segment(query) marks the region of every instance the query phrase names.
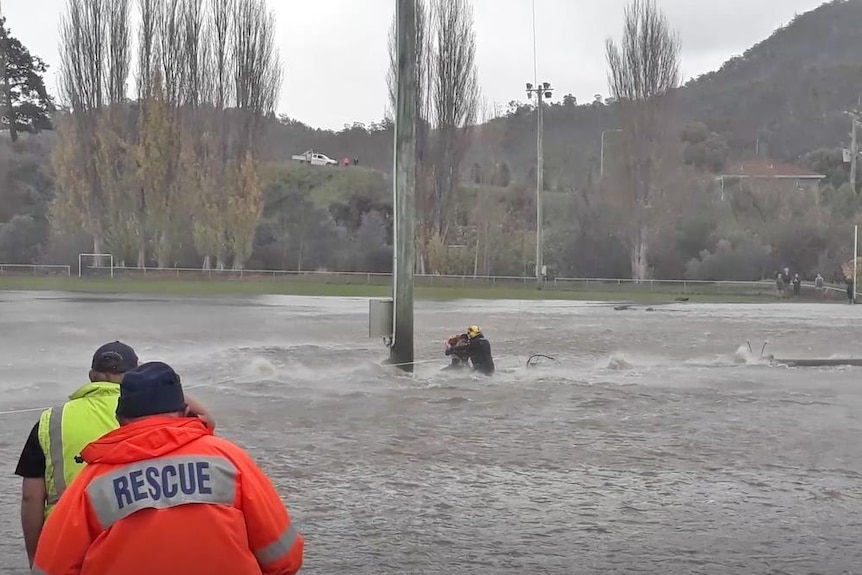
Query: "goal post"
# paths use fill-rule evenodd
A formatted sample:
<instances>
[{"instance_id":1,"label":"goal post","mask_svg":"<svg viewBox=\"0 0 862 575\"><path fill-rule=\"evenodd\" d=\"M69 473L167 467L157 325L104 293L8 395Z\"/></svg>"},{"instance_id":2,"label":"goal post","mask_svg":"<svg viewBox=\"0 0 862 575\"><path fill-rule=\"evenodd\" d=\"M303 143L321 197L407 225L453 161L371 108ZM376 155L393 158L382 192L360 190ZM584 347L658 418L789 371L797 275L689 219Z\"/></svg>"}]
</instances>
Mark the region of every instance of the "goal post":
<instances>
[{"instance_id":1,"label":"goal post","mask_svg":"<svg viewBox=\"0 0 862 575\"><path fill-rule=\"evenodd\" d=\"M82 278L86 275L92 275L89 273L85 274L83 270L96 270L109 272L110 278L114 279L114 258L113 254L104 254L80 253L78 256L78 277Z\"/></svg>"}]
</instances>

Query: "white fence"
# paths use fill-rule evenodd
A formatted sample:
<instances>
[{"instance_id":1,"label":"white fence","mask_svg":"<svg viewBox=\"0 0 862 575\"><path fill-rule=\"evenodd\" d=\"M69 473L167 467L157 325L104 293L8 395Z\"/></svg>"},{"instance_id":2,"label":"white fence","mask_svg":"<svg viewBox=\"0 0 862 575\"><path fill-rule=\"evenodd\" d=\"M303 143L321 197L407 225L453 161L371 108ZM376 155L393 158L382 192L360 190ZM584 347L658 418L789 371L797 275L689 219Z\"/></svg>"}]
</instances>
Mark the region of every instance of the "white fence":
<instances>
[{"instance_id":1,"label":"white fence","mask_svg":"<svg viewBox=\"0 0 862 575\"><path fill-rule=\"evenodd\" d=\"M50 276L60 276L71 277L71 266L67 265L18 264L6 264L0 263L0 277L17 276L35 276L39 277Z\"/></svg>"},{"instance_id":2,"label":"white fence","mask_svg":"<svg viewBox=\"0 0 862 575\"><path fill-rule=\"evenodd\" d=\"M313 283L352 285L391 285L391 273L277 270L251 270L212 269L206 270L196 268L114 267L113 271L116 278L125 279L237 280L303 281ZM543 288L549 290L596 292L639 292L650 291L681 294L772 295L776 293L775 280L750 281L662 280L655 279L641 280L610 278L572 278L560 277L547 280ZM415 274L415 284L420 287L507 287L535 288L536 278L532 276L487 276ZM807 291L814 290L814 285L805 283L802 288ZM841 286L830 286L829 291L845 291Z\"/></svg>"},{"instance_id":3,"label":"white fence","mask_svg":"<svg viewBox=\"0 0 862 575\"><path fill-rule=\"evenodd\" d=\"M198 268L116 267L111 266L114 279L139 279L216 280L287 281L349 285L391 285L391 273L274 270L202 269ZM545 290L596 292L653 292L680 294L773 295L777 293L774 280L747 281L663 280L654 279L642 280L611 278L572 278L560 277L548 279L544 285ZM476 288L486 287L535 288L536 278L531 276L489 276L416 274L416 285L420 287L453 287ZM0 276L72 276L71 265L0 264ZM105 268L87 267L81 274L85 281L88 277L106 278ZM845 292L844 286L826 286L829 292ZM810 294L814 289L813 284L805 283L802 289Z\"/></svg>"}]
</instances>

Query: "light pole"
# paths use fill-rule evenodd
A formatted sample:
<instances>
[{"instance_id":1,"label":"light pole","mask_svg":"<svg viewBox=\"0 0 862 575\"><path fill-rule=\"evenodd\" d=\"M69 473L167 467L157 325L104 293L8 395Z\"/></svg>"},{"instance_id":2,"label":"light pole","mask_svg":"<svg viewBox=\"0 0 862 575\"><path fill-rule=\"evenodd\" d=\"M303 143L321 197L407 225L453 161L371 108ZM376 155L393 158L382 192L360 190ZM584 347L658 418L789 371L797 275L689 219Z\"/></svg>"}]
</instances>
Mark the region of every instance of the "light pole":
<instances>
[{"instance_id":1,"label":"light pole","mask_svg":"<svg viewBox=\"0 0 862 575\"><path fill-rule=\"evenodd\" d=\"M600 165L600 180L603 180L604 166L604 143L606 134L612 132L622 132L622 129L612 129L610 130L606 130L602 132L601 137Z\"/></svg>"},{"instance_id":2,"label":"light pole","mask_svg":"<svg viewBox=\"0 0 862 575\"><path fill-rule=\"evenodd\" d=\"M536 216L537 220L536 241L536 271L537 289L543 289L543 217L542 203L544 158L543 157L543 102L545 98L551 99L553 90L548 82L544 82L534 88L533 83L526 83L527 98L532 99L533 92L537 95L538 103L537 156L537 181Z\"/></svg>"},{"instance_id":3,"label":"light pole","mask_svg":"<svg viewBox=\"0 0 862 575\"><path fill-rule=\"evenodd\" d=\"M859 151L857 140L857 128L860 123L860 118L859 113L855 111L845 111L845 114L849 115L852 119L851 146L851 169L850 182L855 193L857 188L856 184L857 162Z\"/></svg>"}]
</instances>

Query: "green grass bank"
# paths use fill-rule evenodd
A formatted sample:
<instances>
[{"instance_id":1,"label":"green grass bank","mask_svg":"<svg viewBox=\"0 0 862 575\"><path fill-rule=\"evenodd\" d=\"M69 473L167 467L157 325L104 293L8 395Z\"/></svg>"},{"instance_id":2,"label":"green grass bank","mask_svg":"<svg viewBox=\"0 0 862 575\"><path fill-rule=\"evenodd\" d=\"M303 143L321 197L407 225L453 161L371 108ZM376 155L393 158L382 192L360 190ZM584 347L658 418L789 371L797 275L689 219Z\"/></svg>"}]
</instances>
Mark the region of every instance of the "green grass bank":
<instances>
[{"instance_id":1,"label":"green grass bank","mask_svg":"<svg viewBox=\"0 0 862 575\"><path fill-rule=\"evenodd\" d=\"M0 278L0 290L43 291L62 291L86 293L162 294L187 296L258 295L340 296L345 297L388 297L391 289L383 282L374 284L335 282L294 278L262 279L220 279L114 278L81 279L75 278L14 276ZM638 286L626 285L611 289L606 286L596 286L603 289L572 289L550 288L539 291L531 283L518 286L471 285L465 286L416 286L416 298L425 300L488 299L601 301L644 303L674 302L678 297L686 297L691 302L714 303L765 303L778 301L775 295L735 293L681 293L679 289L662 286L638 289Z\"/></svg>"}]
</instances>

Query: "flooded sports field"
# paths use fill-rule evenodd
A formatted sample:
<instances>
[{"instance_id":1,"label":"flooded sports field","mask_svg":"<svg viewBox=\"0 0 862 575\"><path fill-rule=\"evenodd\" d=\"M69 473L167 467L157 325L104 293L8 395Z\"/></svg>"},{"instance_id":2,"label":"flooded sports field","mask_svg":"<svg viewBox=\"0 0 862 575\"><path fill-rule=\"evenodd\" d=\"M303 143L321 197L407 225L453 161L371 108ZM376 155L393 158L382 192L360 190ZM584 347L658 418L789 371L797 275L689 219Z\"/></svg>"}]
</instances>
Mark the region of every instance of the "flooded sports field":
<instances>
[{"instance_id":1,"label":"flooded sports field","mask_svg":"<svg viewBox=\"0 0 862 575\"><path fill-rule=\"evenodd\" d=\"M27 573L18 515L20 484L12 471L37 413L16 411L53 404L86 381L92 351L104 342L119 338L135 346L142 360L164 360L175 366L194 395L209 406L219 421L218 433L247 448L279 487L307 541L305 572L323 575L556 573L835 574L858 572L862 563L862 368L785 368L759 361L761 347L780 357L862 356L862 307L837 304L696 305L683 303L615 311L613 304L568 302L419 302L416 313L417 367L412 378L380 364L388 354L381 341L367 339L367 299L275 297L175 298L0 292L0 507L0 572L10 575ZM479 323L492 344L499 373L492 378L440 372L444 338ZM524 365L534 352L554 356L531 370Z\"/></svg>"}]
</instances>

